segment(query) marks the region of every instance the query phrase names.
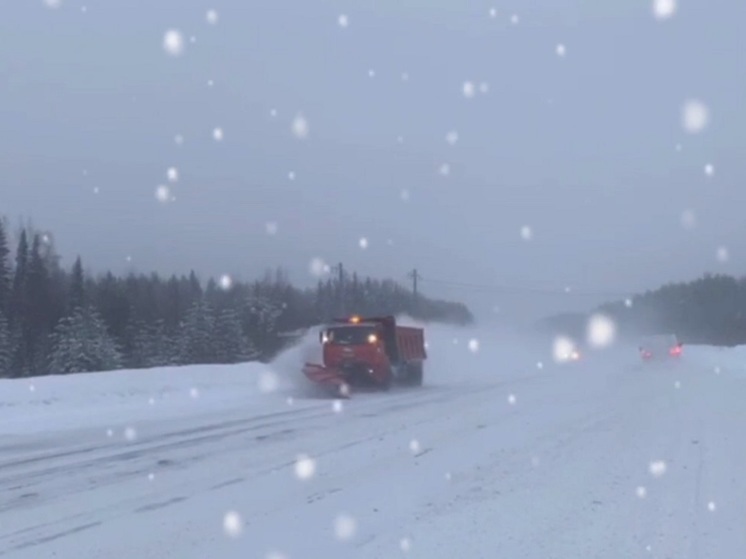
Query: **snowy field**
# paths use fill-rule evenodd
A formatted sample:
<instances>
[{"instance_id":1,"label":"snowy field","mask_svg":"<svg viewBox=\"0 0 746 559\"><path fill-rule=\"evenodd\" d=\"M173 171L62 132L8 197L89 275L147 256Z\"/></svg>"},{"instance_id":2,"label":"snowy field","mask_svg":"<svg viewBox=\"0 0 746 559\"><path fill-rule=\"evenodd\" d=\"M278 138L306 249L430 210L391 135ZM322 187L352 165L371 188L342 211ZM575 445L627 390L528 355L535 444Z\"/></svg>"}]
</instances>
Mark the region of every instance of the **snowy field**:
<instances>
[{"instance_id":1,"label":"snowy field","mask_svg":"<svg viewBox=\"0 0 746 559\"><path fill-rule=\"evenodd\" d=\"M498 338L494 333L436 327L428 329L429 358L424 388L395 389L390 394L358 394L344 402L314 397L297 372L312 343L289 351L271 365L203 366L0 381L0 556L16 559L171 558L424 558L631 558L746 557L746 404L746 348L686 347L683 359L672 366L641 366L634 348L615 347L591 353L580 363L554 363L551 347Z\"/></svg>"}]
</instances>

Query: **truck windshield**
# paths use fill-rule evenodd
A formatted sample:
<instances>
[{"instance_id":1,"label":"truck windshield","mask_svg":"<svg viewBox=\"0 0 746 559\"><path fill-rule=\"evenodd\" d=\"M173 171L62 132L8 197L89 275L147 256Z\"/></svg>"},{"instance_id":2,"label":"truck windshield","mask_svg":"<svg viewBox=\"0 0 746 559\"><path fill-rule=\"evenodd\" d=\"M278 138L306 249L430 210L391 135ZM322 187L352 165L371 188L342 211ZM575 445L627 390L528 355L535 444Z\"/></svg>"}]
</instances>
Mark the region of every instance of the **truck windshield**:
<instances>
[{"instance_id":1,"label":"truck windshield","mask_svg":"<svg viewBox=\"0 0 746 559\"><path fill-rule=\"evenodd\" d=\"M361 345L369 343L371 336L376 336L376 330L374 327L353 326L337 327L326 330L326 336L327 342L337 345Z\"/></svg>"}]
</instances>

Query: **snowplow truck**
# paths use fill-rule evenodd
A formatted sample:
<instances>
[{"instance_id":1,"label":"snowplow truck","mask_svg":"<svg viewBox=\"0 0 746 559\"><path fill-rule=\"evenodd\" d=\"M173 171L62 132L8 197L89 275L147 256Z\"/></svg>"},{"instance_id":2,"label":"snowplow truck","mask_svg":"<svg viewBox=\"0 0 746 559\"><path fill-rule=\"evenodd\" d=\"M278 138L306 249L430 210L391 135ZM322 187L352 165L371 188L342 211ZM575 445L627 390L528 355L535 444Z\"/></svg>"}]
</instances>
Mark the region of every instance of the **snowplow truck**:
<instances>
[{"instance_id":1,"label":"snowplow truck","mask_svg":"<svg viewBox=\"0 0 746 559\"><path fill-rule=\"evenodd\" d=\"M311 382L322 385L343 396L348 396L352 387L363 387L387 390L395 383L416 386L423 384L424 361L427 357L425 349L424 330L420 328L399 326L393 316L363 318L353 316L345 319L336 319L322 329L319 334L319 340L322 345L322 364L306 363L303 369L304 374Z\"/></svg>"}]
</instances>

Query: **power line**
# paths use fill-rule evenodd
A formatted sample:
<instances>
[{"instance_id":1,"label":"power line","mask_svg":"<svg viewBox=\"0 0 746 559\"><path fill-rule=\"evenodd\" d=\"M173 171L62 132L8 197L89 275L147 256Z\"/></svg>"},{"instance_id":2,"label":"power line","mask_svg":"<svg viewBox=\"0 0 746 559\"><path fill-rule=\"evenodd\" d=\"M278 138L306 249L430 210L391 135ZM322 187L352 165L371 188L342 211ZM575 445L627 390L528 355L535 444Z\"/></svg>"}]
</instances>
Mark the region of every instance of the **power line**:
<instances>
[{"instance_id":1,"label":"power line","mask_svg":"<svg viewBox=\"0 0 746 559\"><path fill-rule=\"evenodd\" d=\"M574 290L571 288L560 289L556 288L541 288L529 286L525 286L490 284L483 284L434 279L426 278L419 274L419 281L430 284L454 287L474 290L493 291L499 291L509 293L524 293L548 295L618 298L627 298L631 293L579 290Z\"/></svg>"}]
</instances>

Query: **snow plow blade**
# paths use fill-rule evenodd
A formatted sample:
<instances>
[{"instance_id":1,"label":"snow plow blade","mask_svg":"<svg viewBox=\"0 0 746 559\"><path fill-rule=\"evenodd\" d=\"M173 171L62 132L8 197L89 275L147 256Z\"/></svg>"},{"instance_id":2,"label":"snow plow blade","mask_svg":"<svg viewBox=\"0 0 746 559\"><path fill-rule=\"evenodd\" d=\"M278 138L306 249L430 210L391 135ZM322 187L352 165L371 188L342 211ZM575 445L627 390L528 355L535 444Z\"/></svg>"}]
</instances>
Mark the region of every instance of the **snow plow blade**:
<instances>
[{"instance_id":1,"label":"snow plow blade","mask_svg":"<svg viewBox=\"0 0 746 559\"><path fill-rule=\"evenodd\" d=\"M349 385L339 370L322 366L317 364L306 363L303 369L304 375L313 383L327 390L333 394L342 397L349 397L350 393Z\"/></svg>"}]
</instances>

